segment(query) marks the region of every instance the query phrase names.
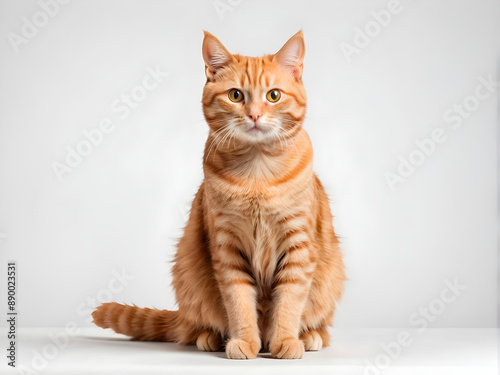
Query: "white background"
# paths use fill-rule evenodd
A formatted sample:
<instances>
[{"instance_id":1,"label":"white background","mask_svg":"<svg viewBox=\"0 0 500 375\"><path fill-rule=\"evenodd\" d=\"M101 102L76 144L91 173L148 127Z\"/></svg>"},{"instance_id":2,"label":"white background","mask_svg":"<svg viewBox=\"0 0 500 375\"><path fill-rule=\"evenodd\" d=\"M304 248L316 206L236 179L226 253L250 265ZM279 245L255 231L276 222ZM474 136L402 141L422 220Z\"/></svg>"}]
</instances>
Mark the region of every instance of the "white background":
<instances>
[{"instance_id":1,"label":"white background","mask_svg":"<svg viewBox=\"0 0 500 375\"><path fill-rule=\"evenodd\" d=\"M207 130L201 111L201 94L205 79L201 54L202 28L216 34L231 52L254 55L276 52L298 29L304 29L307 49L303 76L309 99L306 125L315 149L315 168L332 200L334 224L342 240L349 280L335 320L338 327L406 327L410 315L440 296L446 280L457 280L468 289L430 324L435 327L492 327L496 325L497 286L496 223L496 92L454 131L443 119L444 112L474 93L479 77L497 76L499 1L401 1L402 10L349 64L339 46L343 42L353 44L356 27L362 28L374 18L369 12L386 8L388 1L242 1L219 16L212 1L74 0L61 8L58 14L16 53L6 36L12 32L20 35L24 17L31 19L40 8L36 1L0 1L0 234L0 276L5 275L7 259L19 262L19 326L62 326L71 321L87 326L85 311L96 304L96 296L103 297L114 270L124 270L135 278L111 298L117 301L173 309L175 305L169 274L176 240L181 234L190 202L202 179L202 153ZM400 155L406 158L416 147L414 142L428 137L437 126L446 130L447 140L392 193L383 174L397 171ZM115 129L60 183L52 169L52 162L64 162L68 146L74 148L104 117L112 118ZM138 85L146 74L146 68L158 65L171 74L123 121L111 109L111 103ZM0 286L0 311L5 311L6 291Z\"/></svg>"}]
</instances>

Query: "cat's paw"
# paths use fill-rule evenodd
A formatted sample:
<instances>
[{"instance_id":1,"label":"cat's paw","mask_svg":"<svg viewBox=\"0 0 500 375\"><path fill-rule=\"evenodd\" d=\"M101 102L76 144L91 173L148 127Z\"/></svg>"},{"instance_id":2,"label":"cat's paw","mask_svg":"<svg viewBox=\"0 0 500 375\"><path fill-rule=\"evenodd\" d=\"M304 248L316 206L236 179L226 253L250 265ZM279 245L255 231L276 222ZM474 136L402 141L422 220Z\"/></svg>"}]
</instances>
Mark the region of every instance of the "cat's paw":
<instances>
[{"instance_id":1,"label":"cat's paw","mask_svg":"<svg viewBox=\"0 0 500 375\"><path fill-rule=\"evenodd\" d=\"M209 331L205 331L200 334L197 339L196 344L197 348L202 351L219 351L221 347L221 342L220 335L219 337L216 333Z\"/></svg>"},{"instance_id":2,"label":"cat's paw","mask_svg":"<svg viewBox=\"0 0 500 375\"><path fill-rule=\"evenodd\" d=\"M243 340L239 339L232 339L227 342L226 347L226 353L228 359L255 359L260 349L260 344L257 342L247 342Z\"/></svg>"},{"instance_id":3,"label":"cat's paw","mask_svg":"<svg viewBox=\"0 0 500 375\"><path fill-rule=\"evenodd\" d=\"M302 359L304 352L304 345L303 341L293 338L289 338L278 342L272 343L270 347L271 354L274 358L281 359Z\"/></svg>"},{"instance_id":4,"label":"cat's paw","mask_svg":"<svg viewBox=\"0 0 500 375\"><path fill-rule=\"evenodd\" d=\"M304 332L300 335L300 339L304 342L305 350L308 351L317 351L322 349L323 345L323 340L321 336L318 331L314 330Z\"/></svg>"}]
</instances>

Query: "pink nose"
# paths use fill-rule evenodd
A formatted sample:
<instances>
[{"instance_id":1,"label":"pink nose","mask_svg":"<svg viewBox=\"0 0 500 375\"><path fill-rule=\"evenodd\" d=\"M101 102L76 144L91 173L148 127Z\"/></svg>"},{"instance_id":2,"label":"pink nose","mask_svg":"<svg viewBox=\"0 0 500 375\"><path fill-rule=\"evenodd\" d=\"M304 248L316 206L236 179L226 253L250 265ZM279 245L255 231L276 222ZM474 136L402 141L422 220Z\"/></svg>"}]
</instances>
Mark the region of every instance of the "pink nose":
<instances>
[{"instance_id":1,"label":"pink nose","mask_svg":"<svg viewBox=\"0 0 500 375\"><path fill-rule=\"evenodd\" d=\"M262 115L263 114L258 114L254 113L255 114L250 114L248 115L255 123Z\"/></svg>"}]
</instances>

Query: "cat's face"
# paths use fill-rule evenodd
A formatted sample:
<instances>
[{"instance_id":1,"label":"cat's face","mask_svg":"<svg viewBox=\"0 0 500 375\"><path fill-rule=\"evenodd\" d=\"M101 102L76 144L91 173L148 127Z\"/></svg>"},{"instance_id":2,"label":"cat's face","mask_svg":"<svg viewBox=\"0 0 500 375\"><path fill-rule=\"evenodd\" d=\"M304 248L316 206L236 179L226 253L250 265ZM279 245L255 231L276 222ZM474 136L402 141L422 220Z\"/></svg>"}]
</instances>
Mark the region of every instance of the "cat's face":
<instances>
[{"instance_id":1,"label":"cat's face","mask_svg":"<svg viewBox=\"0 0 500 375\"><path fill-rule=\"evenodd\" d=\"M232 140L248 144L265 144L284 141L295 136L301 128L306 110L306 94L301 80L303 59L305 50L302 32L297 33L288 41L278 53L258 58L230 54L220 41L211 34L206 32L203 44L203 54L207 79L203 94L203 109L205 117L214 135L222 139Z\"/></svg>"}]
</instances>

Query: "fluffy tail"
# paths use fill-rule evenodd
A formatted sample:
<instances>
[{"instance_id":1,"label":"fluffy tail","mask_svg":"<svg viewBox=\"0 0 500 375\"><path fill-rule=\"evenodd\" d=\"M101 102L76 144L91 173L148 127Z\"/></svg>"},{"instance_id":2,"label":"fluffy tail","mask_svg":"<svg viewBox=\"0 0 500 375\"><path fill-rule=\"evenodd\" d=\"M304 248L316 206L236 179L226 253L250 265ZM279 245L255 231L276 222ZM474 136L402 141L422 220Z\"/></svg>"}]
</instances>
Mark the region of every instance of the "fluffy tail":
<instances>
[{"instance_id":1,"label":"fluffy tail","mask_svg":"<svg viewBox=\"0 0 500 375\"><path fill-rule=\"evenodd\" d=\"M118 333L130 336L135 340L148 341L165 341L176 342L185 341L185 332L180 331L185 329L183 322L180 321L180 316L179 311L173 311L144 308L140 308L135 306L122 305L114 302L102 304L92 314L94 324L102 328L110 328Z\"/></svg>"}]
</instances>

